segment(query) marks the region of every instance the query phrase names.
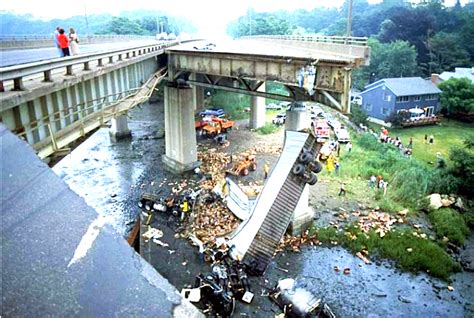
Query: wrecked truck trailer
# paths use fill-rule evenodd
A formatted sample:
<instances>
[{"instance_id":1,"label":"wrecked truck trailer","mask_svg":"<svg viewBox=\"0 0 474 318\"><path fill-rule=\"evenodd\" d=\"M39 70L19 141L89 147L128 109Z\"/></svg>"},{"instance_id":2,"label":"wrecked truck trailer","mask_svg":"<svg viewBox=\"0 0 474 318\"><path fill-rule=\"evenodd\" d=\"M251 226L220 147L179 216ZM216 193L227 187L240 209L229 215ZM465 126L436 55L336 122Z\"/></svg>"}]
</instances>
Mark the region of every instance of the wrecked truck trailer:
<instances>
[{"instance_id":1,"label":"wrecked truck trailer","mask_svg":"<svg viewBox=\"0 0 474 318\"><path fill-rule=\"evenodd\" d=\"M253 275L262 275L272 260L280 241L288 227L295 209L303 207L306 203L301 201L301 196L307 184L314 184L318 181L315 173L321 172L322 166L315 160L321 146L312 133L286 131L284 147L277 163L258 198L251 214L236 230L230 238L228 244L231 248L230 255L237 260L242 260Z\"/></svg>"}]
</instances>

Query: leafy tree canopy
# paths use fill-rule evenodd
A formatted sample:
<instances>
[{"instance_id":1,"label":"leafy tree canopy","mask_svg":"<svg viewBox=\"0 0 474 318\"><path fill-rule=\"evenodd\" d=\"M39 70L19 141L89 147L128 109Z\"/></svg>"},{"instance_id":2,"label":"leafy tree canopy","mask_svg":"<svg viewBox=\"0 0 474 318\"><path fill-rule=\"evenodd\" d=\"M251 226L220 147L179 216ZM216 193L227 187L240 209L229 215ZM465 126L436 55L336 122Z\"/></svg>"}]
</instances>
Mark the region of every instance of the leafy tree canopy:
<instances>
[{"instance_id":1,"label":"leafy tree canopy","mask_svg":"<svg viewBox=\"0 0 474 318\"><path fill-rule=\"evenodd\" d=\"M417 53L415 47L411 45L407 42L398 40L390 43L382 43L374 38L369 38L369 45L371 48L371 58L370 65L361 68L353 73L353 82L356 87L362 90L368 82L373 82L379 79L394 77L409 77L417 74L418 70L416 61Z\"/></svg>"},{"instance_id":2,"label":"leafy tree canopy","mask_svg":"<svg viewBox=\"0 0 474 318\"><path fill-rule=\"evenodd\" d=\"M439 87L442 91L440 98L441 105L447 115L450 115L458 113L474 113L474 84L469 79L465 78L452 78L448 80L441 83Z\"/></svg>"}]
</instances>

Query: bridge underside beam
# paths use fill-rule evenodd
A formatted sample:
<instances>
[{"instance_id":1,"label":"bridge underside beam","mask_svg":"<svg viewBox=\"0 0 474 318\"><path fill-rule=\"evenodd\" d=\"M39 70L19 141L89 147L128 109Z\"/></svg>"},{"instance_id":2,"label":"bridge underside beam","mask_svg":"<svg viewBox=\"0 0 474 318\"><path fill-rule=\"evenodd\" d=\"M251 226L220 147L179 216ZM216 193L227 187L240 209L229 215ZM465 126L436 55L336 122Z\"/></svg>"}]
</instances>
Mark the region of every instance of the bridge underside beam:
<instances>
[{"instance_id":1,"label":"bridge underside beam","mask_svg":"<svg viewBox=\"0 0 474 318\"><path fill-rule=\"evenodd\" d=\"M204 52L168 52L169 59L170 81L184 78L187 83L198 86L220 89L227 91L288 101L295 101L328 100L323 94L330 94L334 100L330 104L341 105L335 108L344 113L349 113L349 94L351 86L351 72L353 65L350 61L345 62L339 61L320 61L316 59L286 58L267 56L251 56ZM257 84L267 81L275 81L285 85L289 93L287 96L258 92ZM190 74L205 74L202 81L188 80ZM227 85L223 83L225 78L240 82L239 88L234 85Z\"/></svg>"}]
</instances>

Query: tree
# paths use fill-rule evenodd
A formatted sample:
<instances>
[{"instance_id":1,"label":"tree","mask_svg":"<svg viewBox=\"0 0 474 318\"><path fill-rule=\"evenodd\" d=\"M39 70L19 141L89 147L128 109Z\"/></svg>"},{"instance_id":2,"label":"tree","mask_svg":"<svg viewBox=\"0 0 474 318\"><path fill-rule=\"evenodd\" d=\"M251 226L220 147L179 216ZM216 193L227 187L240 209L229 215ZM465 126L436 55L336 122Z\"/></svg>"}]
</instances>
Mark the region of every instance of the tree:
<instances>
[{"instance_id":1,"label":"tree","mask_svg":"<svg viewBox=\"0 0 474 318\"><path fill-rule=\"evenodd\" d=\"M441 83L439 87L442 91L440 98L440 100L443 112L448 116L459 114L465 114L474 113L474 84L469 79L465 78L452 78L448 80Z\"/></svg>"},{"instance_id":2,"label":"tree","mask_svg":"<svg viewBox=\"0 0 474 318\"><path fill-rule=\"evenodd\" d=\"M402 40L408 42L415 47L418 54L417 57L418 63L427 65L430 60L428 54L428 50L425 44L428 37L432 35L436 30L436 21L434 17L430 12L428 8L420 7L421 8L412 9L401 7L390 8L391 12L389 19L392 23L384 22L378 35L378 39L382 42L391 42L397 40Z\"/></svg>"},{"instance_id":3,"label":"tree","mask_svg":"<svg viewBox=\"0 0 474 318\"><path fill-rule=\"evenodd\" d=\"M353 122L357 125L361 124L366 125L367 125L368 114L362 109L362 107L357 104L353 103L352 105L351 103L351 112L350 117L352 122Z\"/></svg>"},{"instance_id":4,"label":"tree","mask_svg":"<svg viewBox=\"0 0 474 318\"><path fill-rule=\"evenodd\" d=\"M469 146L469 142L465 142L464 147L458 147L451 149L450 154L450 159L452 162L452 167L449 172L459 180L459 188L458 192L467 196L471 198L474 196L474 153Z\"/></svg>"},{"instance_id":5,"label":"tree","mask_svg":"<svg viewBox=\"0 0 474 318\"><path fill-rule=\"evenodd\" d=\"M430 74L434 72L439 74L446 70L450 70L456 67L465 66L469 66L469 55L467 51L459 45L460 41L458 35L440 32L428 39L427 44L429 51L430 58L429 69Z\"/></svg>"},{"instance_id":6,"label":"tree","mask_svg":"<svg viewBox=\"0 0 474 318\"><path fill-rule=\"evenodd\" d=\"M140 24L136 21L131 20L127 18L121 17L113 17L107 24L105 29L103 33L106 34L118 34L122 35L129 34L142 35L146 33L144 29L141 28Z\"/></svg>"},{"instance_id":7,"label":"tree","mask_svg":"<svg viewBox=\"0 0 474 318\"><path fill-rule=\"evenodd\" d=\"M240 17L237 21L232 22L228 25L227 32L234 37L238 37L252 35L287 35L292 34L292 32L296 27L292 25L287 21L278 17L274 14L262 13L256 13L252 10L250 8L247 14L248 15Z\"/></svg>"},{"instance_id":8,"label":"tree","mask_svg":"<svg viewBox=\"0 0 474 318\"><path fill-rule=\"evenodd\" d=\"M404 41L397 41L389 43L380 43L377 39L371 38L369 40L369 45L372 51L370 65L362 68L362 72L354 72L353 81L355 86L362 88L371 78L372 74L374 74L373 80L384 78L397 77L404 77L411 76L417 73L417 68L416 57L417 55L415 47Z\"/></svg>"}]
</instances>

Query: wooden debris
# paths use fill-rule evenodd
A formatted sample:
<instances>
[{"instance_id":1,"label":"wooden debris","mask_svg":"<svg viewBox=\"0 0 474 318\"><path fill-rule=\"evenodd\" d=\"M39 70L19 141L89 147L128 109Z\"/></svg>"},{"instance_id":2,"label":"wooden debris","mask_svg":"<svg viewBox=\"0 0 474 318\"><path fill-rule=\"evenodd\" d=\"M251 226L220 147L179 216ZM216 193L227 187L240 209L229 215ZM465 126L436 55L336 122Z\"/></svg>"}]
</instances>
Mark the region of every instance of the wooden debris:
<instances>
[{"instance_id":1,"label":"wooden debris","mask_svg":"<svg viewBox=\"0 0 474 318\"><path fill-rule=\"evenodd\" d=\"M365 264L371 264L371 261L360 252L358 252L357 251L356 256L359 258L364 261Z\"/></svg>"}]
</instances>

